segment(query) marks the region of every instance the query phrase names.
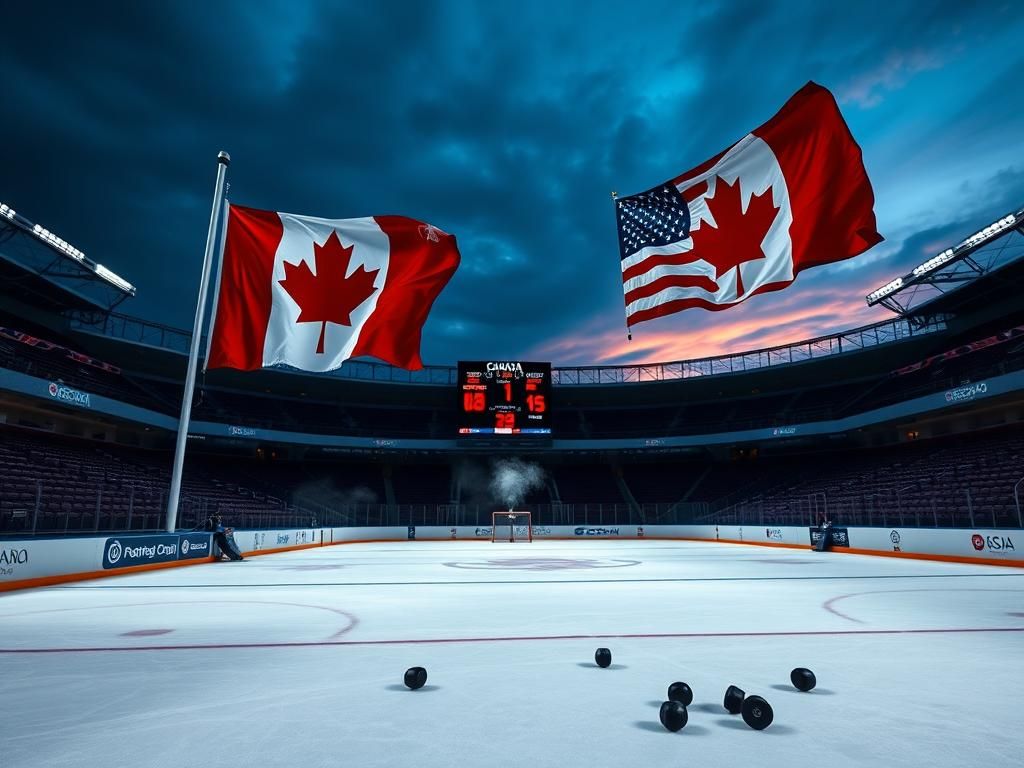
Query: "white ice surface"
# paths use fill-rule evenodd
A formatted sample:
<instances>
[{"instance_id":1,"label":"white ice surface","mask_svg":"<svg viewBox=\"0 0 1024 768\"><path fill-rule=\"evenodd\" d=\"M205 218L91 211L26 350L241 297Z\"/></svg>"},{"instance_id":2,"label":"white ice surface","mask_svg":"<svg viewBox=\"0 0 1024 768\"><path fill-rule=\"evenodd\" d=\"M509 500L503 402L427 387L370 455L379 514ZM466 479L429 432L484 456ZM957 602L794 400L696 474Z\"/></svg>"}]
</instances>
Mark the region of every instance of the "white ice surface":
<instances>
[{"instance_id":1,"label":"white ice surface","mask_svg":"<svg viewBox=\"0 0 1024 768\"><path fill-rule=\"evenodd\" d=\"M0 767L383 766L736 766L1019 766L1024 752L1024 734L1017 710L1024 686L1024 574L1018 570L730 545L659 541L535 542L529 545L464 542L344 545L0 595ZM766 697L775 709L775 724L757 733L721 709L722 695L729 683ZM672 680L688 681L696 695L685 730L672 735L658 724L657 708ZM808 695L791 689L787 676L795 665L815 670L820 687ZM415 664L429 669L428 687L412 693L401 685L404 669ZM597 646L612 648L612 669L592 665Z\"/></svg>"}]
</instances>

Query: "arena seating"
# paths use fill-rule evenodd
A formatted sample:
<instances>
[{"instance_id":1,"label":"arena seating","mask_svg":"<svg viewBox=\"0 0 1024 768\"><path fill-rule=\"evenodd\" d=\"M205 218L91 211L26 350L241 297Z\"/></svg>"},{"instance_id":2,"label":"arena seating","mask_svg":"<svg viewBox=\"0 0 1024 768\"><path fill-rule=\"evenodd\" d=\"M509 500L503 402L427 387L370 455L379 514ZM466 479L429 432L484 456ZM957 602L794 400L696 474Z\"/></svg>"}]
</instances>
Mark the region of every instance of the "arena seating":
<instances>
[{"instance_id":1,"label":"arena seating","mask_svg":"<svg viewBox=\"0 0 1024 768\"><path fill-rule=\"evenodd\" d=\"M621 503L625 501L614 479L611 467L606 463L590 463L586 464L557 465L547 468L555 479L560 499L563 504L594 503L598 502L611 503Z\"/></svg>"},{"instance_id":2,"label":"arena seating","mask_svg":"<svg viewBox=\"0 0 1024 768\"><path fill-rule=\"evenodd\" d=\"M978 433L890 448L834 454L808 455L801 460L802 470L789 481L749 495L724 507L708 519L724 523L735 520L782 524L807 524L826 516L848 525L998 527L1019 525L1012 487L1024 476L1024 435L1002 431L993 433ZM787 477L781 470L775 477Z\"/></svg>"},{"instance_id":3,"label":"arena seating","mask_svg":"<svg viewBox=\"0 0 1024 768\"><path fill-rule=\"evenodd\" d=\"M137 530L162 528L171 461L170 453L133 450L115 445L9 428L0 430L0 532L62 532L92 530ZM267 491L265 479L261 490L238 483L238 465L218 476L201 456L193 456L187 463L182 492L180 525L184 527L198 526L207 515L217 512L231 524L259 526L278 523L291 525L314 517L316 508L298 508Z\"/></svg>"},{"instance_id":4,"label":"arena seating","mask_svg":"<svg viewBox=\"0 0 1024 768\"><path fill-rule=\"evenodd\" d=\"M4 328L6 333L0 335L0 366L46 380L67 385L87 392L151 408L158 405L149 394L115 367L96 361L97 365L78 361L72 355L70 349L54 339L47 339L36 345L15 340L11 336L22 332Z\"/></svg>"},{"instance_id":5,"label":"arena seating","mask_svg":"<svg viewBox=\"0 0 1024 768\"><path fill-rule=\"evenodd\" d=\"M627 464L622 467L624 479L635 499L641 503L677 502L688 492L700 475L703 468L700 464L682 466L666 462L640 462L633 464Z\"/></svg>"},{"instance_id":6,"label":"arena seating","mask_svg":"<svg viewBox=\"0 0 1024 768\"><path fill-rule=\"evenodd\" d=\"M622 523L636 518L615 478L618 471L636 503L656 509L660 522L670 509L677 523L697 520L684 510L705 505L704 522L808 525L826 516L841 524L999 527L1018 525L1012 487L1024 474L1024 436L1002 430L858 451L819 452L719 461L700 456L661 460L543 464L549 481L524 500L524 508L537 510L539 523L574 506L573 519L593 513L608 523L608 508ZM222 456L192 451L187 460L182 492L181 527L192 527L216 511L231 525L250 526L326 524L402 522L410 514L424 524L450 516L453 502L471 519L488 516L495 502L487 499L485 468L474 483L460 470L462 489L453 488L453 469L448 463L389 460L287 461L249 456ZM133 449L105 443L4 426L0 434L0 530L6 532L65 532L162 528L170 472L171 452Z\"/></svg>"},{"instance_id":7,"label":"arena seating","mask_svg":"<svg viewBox=\"0 0 1024 768\"><path fill-rule=\"evenodd\" d=\"M823 451L795 440L761 446L762 454L741 445L726 449L651 457L628 452L594 458L538 452L533 459L544 466L548 481L522 501L539 523L570 519L583 522L596 508L600 520L706 521L809 524L827 516L849 525L1007 526L1019 523L1012 487L1024 474L1024 438L1004 431L974 432L959 436L870 449ZM236 525L304 524L308 521L372 524L449 520L453 514L486 521L496 502L488 498L485 479L464 474L457 459L417 453L332 454L329 449L290 449L238 444L240 455L225 456L190 448L182 490L180 524L195 525L214 511ZM742 396L692 398L641 406L617 395L553 408L557 438L661 437L759 428L838 418L1024 368L1024 341L1006 331L1007 341L990 345L981 337L946 357L941 348L920 364L905 360L902 368L838 381L811 376L800 386L764 392L744 388ZM16 416L22 427L0 426L0 531L37 533L162 528L171 461L167 442L161 450L144 450L45 432L55 427L29 409ZM240 391L201 380L194 399L193 419L264 429L381 438L452 438L455 414L443 392L415 399L418 404L377 405L374 401L333 399L323 387L309 397L297 387ZM126 371L85 354L70 340L27 326L30 337L9 327L10 316L0 335L0 366L170 415L178 413L181 388L176 381ZM78 426L78 433L111 439L114 430Z\"/></svg>"},{"instance_id":8,"label":"arena seating","mask_svg":"<svg viewBox=\"0 0 1024 768\"><path fill-rule=\"evenodd\" d=\"M398 463L391 467L391 476L397 503L420 504L449 504L452 496L452 474L450 466L443 464Z\"/></svg>"}]
</instances>

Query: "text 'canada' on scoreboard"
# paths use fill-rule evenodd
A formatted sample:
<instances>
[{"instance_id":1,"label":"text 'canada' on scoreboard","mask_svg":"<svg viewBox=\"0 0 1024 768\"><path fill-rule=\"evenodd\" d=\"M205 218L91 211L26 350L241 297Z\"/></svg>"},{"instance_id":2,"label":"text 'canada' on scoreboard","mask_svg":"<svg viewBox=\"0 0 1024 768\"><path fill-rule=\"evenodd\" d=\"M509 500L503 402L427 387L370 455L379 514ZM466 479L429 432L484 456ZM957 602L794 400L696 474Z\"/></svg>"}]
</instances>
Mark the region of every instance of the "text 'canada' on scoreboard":
<instances>
[{"instance_id":1,"label":"text 'canada' on scoreboard","mask_svg":"<svg viewBox=\"0 0 1024 768\"><path fill-rule=\"evenodd\" d=\"M460 418L458 432L463 435L531 435L550 434L551 364L545 363L511 361L474 361L458 363L459 409Z\"/></svg>"}]
</instances>

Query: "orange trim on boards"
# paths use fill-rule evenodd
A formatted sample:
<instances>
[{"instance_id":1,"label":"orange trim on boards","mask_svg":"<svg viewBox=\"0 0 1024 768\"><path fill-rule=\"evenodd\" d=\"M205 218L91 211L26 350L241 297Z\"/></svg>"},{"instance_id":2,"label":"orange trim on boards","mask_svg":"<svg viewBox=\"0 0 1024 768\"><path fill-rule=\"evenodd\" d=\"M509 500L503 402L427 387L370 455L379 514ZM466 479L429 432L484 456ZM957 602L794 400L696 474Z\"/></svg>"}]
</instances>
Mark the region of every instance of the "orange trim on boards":
<instances>
[{"instance_id":1,"label":"orange trim on boards","mask_svg":"<svg viewBox=\"0 0 1024 768\"><path fill-rule=\"evenodd\" d=\"M195 565L213 562L213 557L207 558L130 566L124 568L47 576L0 583L0 593L36 587L43 587L66 583L126 575L169 568ZM1024 568L1024 560L949 555L925 553L897 552L840 547L829 551L833 553L914 559L920 560L1006 567ZM601 537L602 540L630 540L687 541L808 550L810 546L775 542L761 542L726 539L709 539L685 537L646 536L642 538L626 537ZM314 542L295 546L243 552L243 556L256 556L328 546L375 543L401 543L407 539L367 539L324 542ZM432 538L419 541L446 541L481 542L487 539L468 539ZM566 541L599 540L578 538L546 537L537 541Z\"/></svg>"},{"instance_id":2,"label":"orange trim on boards","mask_svg":"<svg viewBox=\"0 0 1024 768\"><path fill-rule=\"evenodd\" d=\"M243 557L255 556L278 553L288 551L294 551L320 547L323 546L328 546L331 544L323 545L318 542L305 544L285 547L266 549L262 549L242 552ZM336 543L343 543L341 542L333 542Z\"/></svg>"},{"instance_id":3,"label":"orange trim on boards","mask_svg":"<svg viewBox=\"0 0 1024 768\"><path fill-rule=\"evenodd\" d=\"M195 565L214 562L213 557L138 565L120 568L31 578L9 582L0 582L0 592L12 591L36 587L51 586L66 583L126 575L169 568ZM242 556L270 554L322 546L319 542L296 546L246 552Z\"/></svg>"},{"instance_id":4,"label":"orange trim on boards","mask_svg":"<svg viewBox=\"0 0 1024 768\"><path fill-rule=\"evenodd\" d=\"M810 549L810 545L803 545L775 542L761 542L727 539L690 539L694 541L710 541L722 543L748 545L795 549L800 550Z\"/></svg>"},{"instance_id":5,"label":"orange trim on boards","mask_svg":"<svg viewBox=\"0 0 1024 768\"><path fill-rule=\"evenodd\" d=\"M38 587L52 586L65 583L105 578L176 567L195 565L214 562L214 558L205 558L132 566L116 569L92 571L31 578L8 582L0 582L0 593ZM319 547L361 543L394 543L405 539L373 539L371 540L352 540L321 543L317 542L296 546L243 552L244 557Z\"/></svg>"},{"instance_id":6,"label":"orange trim on boards","mask_svg":"<svg viewBox=\"0 0 1024 768\"><path fill-rule=\"evenodd\" d=\"M57 584L125 575L142 572L213 562L213 557L186 560L165 562L131 566L114 569L39 577L4 583L0 582L0 592L36 587L49 586Z\"/></svg>"},{"instance_id":7,"label":"orange trim on boards","mask_svg":"<svg viewBox=\"0 0 1024 768\"><path fill-rule=\"evenodd\" d=\"M925 553L899 552L882 550L875 550L855 548L838 547L829 549L829 553L848 554L899 558L968 564L974 564L1024 568L1024 560L1004 559ZM801 545L773 542L760 542L725 539L689 539L695 541L713 541L721 543L786 548L801 550L808 550L810 545Z\"/></svg>"},{"instance_id":8,"label":"orange trim on boards","mask_svg":"<svg viewBox=\"0 0 1024 768\"><path fill-rule=\"evenodd\" d=\"M901 558L970 564L977 564L1024 568L1024 560L1008 560L993 558L945 555L939 554L867 550L852 548L846 550L851 554L858 554L876 556ZM843 551L841 550L829 550L833 551Z\"/></svg>"}]
</instances>

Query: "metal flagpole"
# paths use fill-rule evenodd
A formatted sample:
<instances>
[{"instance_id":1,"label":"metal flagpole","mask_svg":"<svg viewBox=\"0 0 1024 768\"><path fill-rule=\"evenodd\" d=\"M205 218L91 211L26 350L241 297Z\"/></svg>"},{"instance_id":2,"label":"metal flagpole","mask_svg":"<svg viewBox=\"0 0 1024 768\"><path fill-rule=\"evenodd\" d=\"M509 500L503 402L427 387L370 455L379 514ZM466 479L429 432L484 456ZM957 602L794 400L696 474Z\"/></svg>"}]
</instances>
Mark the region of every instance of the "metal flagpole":
<instances>
[{"instance_id":1,"label":"metal flagpole","mask_svg":"<svg viewBox=\"0 0 1024 768\"><path fill-rule=\"evenodd\" d=\"M221 282L223 274L223 260L225 248L230 205L229 201L225 199L221 216L220 239L216 262L216 273L211 315L209 326L211 336L215 327ZM206 349L202 368L204 375L208 368L211 346L208 342ZM229 190L229 185L225 185L225 195Z\"/></svg>"},{"instance_id":2,"label":"metal flagpole","mask_svg":"<svg viewBox=\"0 0 1024 768\"><path fill-rule=\"evenodd\" d=\"M171 483L166 513L166 530L172 534L176 529L182 472L189 425L200 343L203 331L203 324L209 279L218 226L218 219L223 209L226 172L231 159L227 152L221 151L218 155L218 169L199 292L179 421Z\"/></svg>"},{"instance_id":3,"label":"metal flagpole","mask_svg":"<svg viewBox=\"0 0 1024 768\"><path fill-rule=\"evenodd\" d=\"M623 292L624 304L624 318L627 334L627 341L632 341L631 329L628 320L628 305L626 301L624 286L623 285L624 294ZM611 191L611 198L615 207L616 205L616 216L618 219L617 203L618 205L618 195L617 191Z\"/></svg>"}]
</instances>

